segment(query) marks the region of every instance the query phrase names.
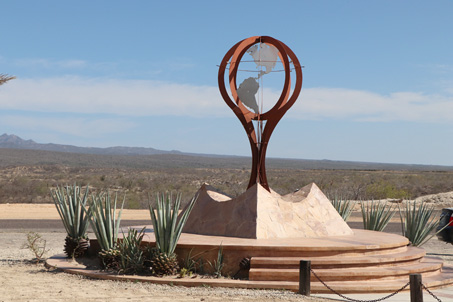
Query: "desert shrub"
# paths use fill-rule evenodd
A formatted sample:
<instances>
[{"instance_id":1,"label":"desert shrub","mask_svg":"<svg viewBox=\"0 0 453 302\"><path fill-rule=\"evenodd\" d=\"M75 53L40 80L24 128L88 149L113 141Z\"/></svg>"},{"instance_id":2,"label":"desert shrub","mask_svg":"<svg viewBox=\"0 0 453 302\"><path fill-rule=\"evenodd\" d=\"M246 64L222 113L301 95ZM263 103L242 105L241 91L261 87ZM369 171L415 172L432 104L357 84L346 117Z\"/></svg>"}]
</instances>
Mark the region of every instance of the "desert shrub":
<instances>
[{"instance_id":1,"label":"desert shrub","mask_svg":"<svg viewBox=\"0 0 453 302\"><path fill-rule=\"evenodd\" d=\"M330 200L333 206L337 211L343 219L345 221L347 221L353 210L355 205L355 202L350 200L343 199L336 197L332 199L330 199Z\"/></svg>"},{"instance_id":2,"label":"desert shrub","mask_svg":"<svg viewBox=\"0 0 453 302\"><path fill-rule=\"evenodd\" d=\"M417 208L415 200L412 202L407 202L405 212L403 213L399 210L400 216L403 236L409 239L412 245L419 246L426 242L426 239L431 232L435 229L439 222L437 215L433 217L434 207L426 204L422 202Z\"/></svg>"},{"instance_id":3,"label":"desert shrub","mask_svg":"<svg viewBox=\"0 0 453 302\"><path fill-rule=\"evenodd\" d=\"M118 216L116 215L117 207L117 195L116 193L113 202L110 194L107 190L107 193L101 192L96 195L92 195L88 211L89 215L91 216L90 223L101 249L100 256L102 264L105 268L117 269L117 264L119 261L119 252L117 247L119 227L120 227L121 215L123 209L125 197L123 200L120 211L118 212Z\"/></svg>"},{"instance_id":4,"label":"desert shrub","mask_svg":"<svg viewBox=\"0 0 453 302\"><path fill-rule=\"evenodd\" d=\"M33 185L33 191L35 196L42 196L46 194L48 192L49 188L48 184L46 182L40 181L36 181Z\"/></svg>"},{"instance_id":5,"label":"desert shrub","mask_svg":"<svg viewBox=\"0 0 453 302\"><path fill-rule=\"evenodd\" d=\"M39 234L35 232L28 232L26 236L27 237L26 241L21 248L28 249L32 252L35 257L34 259L36 264L37 264L42 261L45 254L48 250L47 248L46 250L46 240L42 238L43 237Z\"/></svg>"},{"instance_id":6,"label":"desert shrub","mask_svg":"<svg viewBox=\"0 0 453 302\"><path fill-rule=\"evenodd\" d=\"M366 188L366 194L374 199L384 199L389 198L398 199L402 199L410 197L410 194L405 190L396 188L394 184L389 183L386 181L378 181L380 182L370 184Z\"/></svg>"},{"instance_id":7,"label":"desert shrub","mask_svg":"<svg viewBox=\"0 0 453 302\"><path fill-rule=\"evenodd\" d=\"M119 253L119 264L118 262L119 273L130 274L141 273L144 269L145 256L144 251L141 245L143 237L145 233L145 227L139 231L130 227L126 236L123 232L123 238L118 242L117 246Z\"/></svg>"},{"instance_id":8,"label":"desert shrub","mask_svg":"<svg viewBox=\"0 0 453 302\"><path fill-rule=\"evenodd\" d=\"M379 231L383 231L393 216L394 215L393 206L388 207L386 202L382 203L378 201L373 201L369 202L361 202L361 209L364 229L368 230Z\"/></svg>"},{"instance_id":9,"label":"desert shrub","mask_svg":"<svg viewBox=\"0 0 453 302\"><path fill-rule=\"evenodd\" d=\"M174 251L178 242L184 226L198 197L194 197L185 209L180 212L181 200L181 195L177 194L176 199L173 201L172 195L163 193L162 196L158 194L155 206L149 205L149 209L154 231L156 246L149 255L151 268L155 274L160 275L174 274L179 266Z\"/></svg>"},{"instance_id":10,"label":"desert shrub","mask_svg":"<svg viewBox=\"0 0 453 302\"><path fill-rule=\"evenodd\" d=\"M197 270L197 262L192 254L193 250L193 247L187 254L184 259L181 270L182 269L183 269L188 273L195 273Z\"/></svg>"},{"instance_id":11,"label":"desert shrub","mask_svg":"<svg viewBox=\"0 0 453 302\"><path fill-rule=\"evenodd\" d=\"M147 203L144 194L134 191L129 191L125 202L125 208L132 209L143 209Z\"/></svg>"},{"instance_id":12,"label":"desert shrub","mask_svg":"<svg viewBox=\"0 0 453 302\"><path fill-rule=\"evenodd\" d=\"M220 278L222 275L222 270L224 266L224 258L223 249L222 245L220 245L218 250L217 257L212 263L209 260L208 263L212 270L214 275L216 278Z\"/></svg>"},{"instance_id":13,"label":"desert shrub","mask_svg":"<svg viewBox=\"0 0 453 302\"><path fill-rule=\"evenodd\" d=\"M197 196L193 198L187 207L180 212L181 202L181 194L177 194L176 198L173 203L172 194L167 194L163 193L162 195L157 195L157 199L155 207L149 204L149 209L156 239L156 247L162 252L169 254L173 253L175 249L185 224L197 199Z\"/></svg>"},{"instance_id":14,"label":"desert shrub","mask_svg":"<svg viewBox=\"0 0 453 302\"><path fill-rule=\"evenodd\" d=\"M88 241L87 230L89 223L91 214L86 212L86 204L87 204L89 188L86 186L84 194L82 188L74 184L73 186L59 187L55 189L51 190L51 195L57 210L67 233L64 250L68 257L79 257L84 255L88 249Z\"/></svg>"},{"instance_id":15,"label":"desert shrub","mask_svg":"<svg viewBox=\"0 0 453 302\"><path fill-rule=\"evenodd\" d=\"M188 203L205 181L234 198L246 190L250 174L250 159L219 159L217 163L209 163L210 159L199 160L195 158L193 162L185 161L170 161L160 157L115 157L38 152L26 150L17 150L13 153L23 159L24 155L30 153L30 162L20 165L2 156L0 172L0 202L7 203L51 202L48 192L44 187L55 187L61 183L77 183L83 186L89 183L92 192L98 192L109 188L130 193L132 207L147 208L148 192L163 192L174 188L184 195L181 201L182 207ZM423 195L451 191L451 183L453 183L453 171L424 171L410 170L406 171L384 170L323 170L315 167L308 169L273 164L273 159L268 159L267 171L270 188L282 195L290 193L314 181L327 196L341 196L345 199L358 200L389 198L415 198ZM126 199L125 207L129 207Z\"/></svg>"}]
</instances>

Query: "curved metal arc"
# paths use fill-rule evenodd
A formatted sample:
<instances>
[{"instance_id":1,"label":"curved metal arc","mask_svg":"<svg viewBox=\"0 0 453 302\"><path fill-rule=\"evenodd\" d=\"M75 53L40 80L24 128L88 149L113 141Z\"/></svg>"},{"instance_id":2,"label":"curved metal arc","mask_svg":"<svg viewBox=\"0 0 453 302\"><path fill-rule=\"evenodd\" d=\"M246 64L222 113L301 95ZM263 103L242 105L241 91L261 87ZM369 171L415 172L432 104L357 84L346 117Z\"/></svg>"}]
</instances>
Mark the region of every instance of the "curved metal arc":
<instances>
[{"instance_id":1,"label":"curved metal arc","mask_svg":"<svg viewBox=\"0 0 453 302\"><path fill-rule=\"evenodd\" d=\"M302 68L298 59L294 53L287 45L282 42L281 43L284 47L289 57L293 63L294 68L296 72L296 80L295 87L291 96L287 102L280 109L284 109L283 115L294 104L299 96L300 92L301 92L303 79ZM290 85L289 87L289 91L291 89Z\"/></svg>"},{"instance_id":2,"label":"curved metal arc","mask_svg":"<svg viewBox=\"0 0 453 302\"><path fill-rule=\"evenodd\" d=\"M232 109L237 106L240 108L244 115L249 116L254 120L267 120L270 116L274 115L275 110L284 107L288 110L293 105L299 94L301 89L301 82L299 86L297 82L298 77L302 78L301 68L298 59L291 50L282 42L267 36L260 37L252 37L241 41L235 44L227 53L220 64L219 71L219 76L218 80L221 93L230 108ZM283 91L277 103L268 111L262 114L257 114L252 112L245 107L240 100L237 94L237 88L236 77L240 60L248 49L253 45L260 42L275 46L279 51L279 56L285 68L285 79ZM290 67L289 65L292 60L296 70L296 87L289 102L289 98L291 83ZM227 65L230 60L229 79L231 92L236 102L230 99L225 87L224 78Z\"/></svg>"},{"instance_id":3,"label":"curved metal arc","mask_svg":"<svg viewBox=\"0 0 453 302\"><path fill-rule=\"evenodd\" d=\"M290 60L288 60L288 55L283 43L269 36L264 36L260 37L253 37L243 40L235 45L230 64L229 73L230 90L236 103L246 115L250 115L253 120L267 120L272 115L274 110L279 108L287 102L289 96L290 90L284 88L291 86L290 66ZM264 113L258 114L252 112L243 105L237 93L237 84L236 77L240 62L243 56L250 47L258 43L264 43L273 46L278 50L280 59L284 67L285 73L285 79L281 95L276 103L271 109Z\"/></svg>"},{"instance_id":4,"label":"curved metal arc","mask_svg":"<svg viewBox=\"0 0 453 302\"><path fill-rule=\"evenodd\" d=\"M283 85L282 92L277 102L271 109L264 113L260 115L259 119L264 120L268 120L274 116L276 110L286 104L289 96L290 90L284 88L291 86L291 82L290 69L288 57L285 47L283 47L284 44L278 40L268 36L264 36L260 38L262 42L274 46L279 52L279 56L284 68L285 76L285 80Z\"/></svg>"},{"instance_id":5,"label":"curved metal arc","mask_svg":"<svg viewBox=\"0 0 453 302\"><path fill-rule=\"evenodd\" d=\"M228 62L235 52L240 44L244 41L244 40L237 43L227 52L222 61L219 67L218 79L219 89L222 96L224 100L227 104L233 111L240 121L244 128L247 134L249 141L252 153L252 166L250 180L248 186L249 188L256 182L257 176L258 156L257 139L251 116L247 111L245 107L241 103L237 104L230 98L226 90L225 81L225 72Z\"/></svg>"},{"instance_id":6,"label":"curved metal arc","mask_svg":"<svg viewBox=\"0 0 453 302\"><path fill-rule=\"evenodd\" d=\"M258 169L259 161L258 163L259 154L259 150L257 146L257 139L254 126L251 120L249 120L243 115L240 114L242 113L239 108L240 107L235 107L234 112L239 119L245 130L247 134L252 154L252 162L251 173L249 183L247 188L249 188L255 184L258 176Z\"/></svg>"},{"instance_id":7,"label":"curved metal arc","mask_svg":"<svg viewBox=\"0 0 453 302\"><path fill-rule=\"evenodd\" d=\"M265 162L267 147L271 135L277 124L286 112L296 101L300 93L302 85L302 73L300 64L297 58L290 48L280 41L267 36L259 37L258 36L242 40L234 45L227 53L220 64L218 77L219 89L222 96L227 104L234 112L241 122L248 136L251 148L253 161L251 175L248 187L249 188L258 182L265 188L270 191L267 181ZM285 80L282 92L276 104L269 110L262 114L258 114L251 111L241 102L237 92L237 87L236 78L240 60L248 49L253 45L262 42L273 46L278 49L280 59L284 65L285 71ZM252 120L268 120L261 137L261 145L258 147L256 132ZM296 84L293 92L291 95L291 75L290 62L292 62L296 71ZM225 72L229 63L229 83L234 102L230 97L226 90L225 81Z\"/></svg>"},{"instance_id":8,"label":"curved metal arc","mask_svg":"<svg viewBox=\"0 0 453 302\"><path fill-rule=\"evenodd\" d=\"M220 92L224 100L227 104L233 111L237 106L230 98L227 91L226 92L225 81L225 71L229 60L232 56L237 47L242 41L236 43L226 54L222 60L220 66L219 65L218 79L218 83Z\"/></svg>"},{"instance_id":9,"label":"curved metal arc","mask_svg":"<svg viewBox=\"0 0 453 302\"><path fill-rule=\"evenodd\" d=\"M252 37L242 40L237 46L235 50L232 55L230 64L229 75L230 90L232 94L233 98L236 102L237 106L240 108L244 115L250 116L252 120L255 116L257 114L252 112L246 108L240 99L237 93L237 83L236 78L240 62L243 56L250 47L251 46L259 42L260 37Z\"/></svg>"}]
</instances>

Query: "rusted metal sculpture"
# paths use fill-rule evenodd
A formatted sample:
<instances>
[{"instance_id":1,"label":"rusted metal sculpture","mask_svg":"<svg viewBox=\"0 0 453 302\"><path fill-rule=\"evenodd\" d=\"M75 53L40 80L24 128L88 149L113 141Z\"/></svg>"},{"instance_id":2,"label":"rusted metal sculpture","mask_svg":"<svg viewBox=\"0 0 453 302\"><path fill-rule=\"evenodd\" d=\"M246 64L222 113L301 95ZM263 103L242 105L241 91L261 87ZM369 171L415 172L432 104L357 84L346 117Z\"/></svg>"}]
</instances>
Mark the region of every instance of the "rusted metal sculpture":
<instances>
[{"instance_id":1,"label":"rusted metal sculpture","mask_svg":"<svg viewBox=\"0 0 453 302\"><path fill-rule=\"evenodd\" d=\"M265 162L267 146L271 135L277 124L284 114L296 101L300 93L302 86L302 72L300 64L297 58L290 48L280 41L268 36L256 36L242 40L232 47L226 54L221 63L219 68L218 79L220 93L227 104L234 112L241 122L248 136L252 152L252 166L250 180L248 185L248 189L257 183L261 184L264 188L270 191L266 174ZM241 100L238 94L237 77L239 65L244 54L257 44L262 45L262 44L275 47L278 51L278 56L284 68L285 79L282 92L277 102L271 109L266 112L253 112L244 106L244 100ZM259 130L260 136L260 140L258 140L253 121L266 121L265 127ZM230 98L225 85L225 71L229 69L229 82L231 94L234 100ZM295 72L295 85L291 95L291 71L290 64L292 64Z\"/></svg>"}]
</instances>

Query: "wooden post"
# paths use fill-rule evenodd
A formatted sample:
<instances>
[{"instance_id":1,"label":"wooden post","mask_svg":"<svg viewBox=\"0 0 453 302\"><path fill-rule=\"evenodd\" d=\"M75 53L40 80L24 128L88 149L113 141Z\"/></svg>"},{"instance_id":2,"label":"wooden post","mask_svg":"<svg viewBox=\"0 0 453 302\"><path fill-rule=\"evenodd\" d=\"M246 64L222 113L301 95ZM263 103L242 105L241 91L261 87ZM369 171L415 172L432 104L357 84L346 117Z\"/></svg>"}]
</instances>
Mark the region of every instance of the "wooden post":
<instances>
[{"instance_id":1,"label":"wooden post","mask_svg":"<svg viewBox=\"0 0 453 302\"><path fill-rule=\"evenodd\" d=\"M299 294L307 296L310 296L310 285L311 265L311 261L300 260L299 281Z\"/></svg>"},{"instance_id":2,"label":"wooden post","mask_svg":"<svg viewBox=\"0 0 453 302\"><path fill-rule=\"evenodd\" d=\"M422 282L422 278L421 274L410 274L410 292L411 302L423 302L423 295Z\"/></svg>"}]
</instances>

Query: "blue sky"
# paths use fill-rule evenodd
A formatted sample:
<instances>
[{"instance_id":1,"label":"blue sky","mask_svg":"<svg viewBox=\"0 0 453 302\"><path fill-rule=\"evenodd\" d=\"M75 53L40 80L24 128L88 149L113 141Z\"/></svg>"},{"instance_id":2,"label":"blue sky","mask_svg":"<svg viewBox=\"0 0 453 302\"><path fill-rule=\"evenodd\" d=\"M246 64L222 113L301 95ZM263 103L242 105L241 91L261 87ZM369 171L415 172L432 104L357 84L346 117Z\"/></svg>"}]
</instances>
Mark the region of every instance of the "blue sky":
<instances>
[{"instance_id":1,"label":"blue sky","mask_svg":"<svg viewBox=\"0 0 453 302\"><path fill-rule=\"evenodd\" d=\"M453 17L453 2L447 1L76 1L4 1L0 13L0 72L18 77L0 87L0 133L14 134L43 143L49 142L85 146L137 146L189 152L240 155L250 156L248 141L240 123L221 98L217 86L217 66L227 51L237 42L250 36L268 35L280 40L291 48L305 67L303 88L299 99L280 122L271 138L268 150L269 157L342 160L397 163L453 165Z\"/></svg>"}]
</instances>

